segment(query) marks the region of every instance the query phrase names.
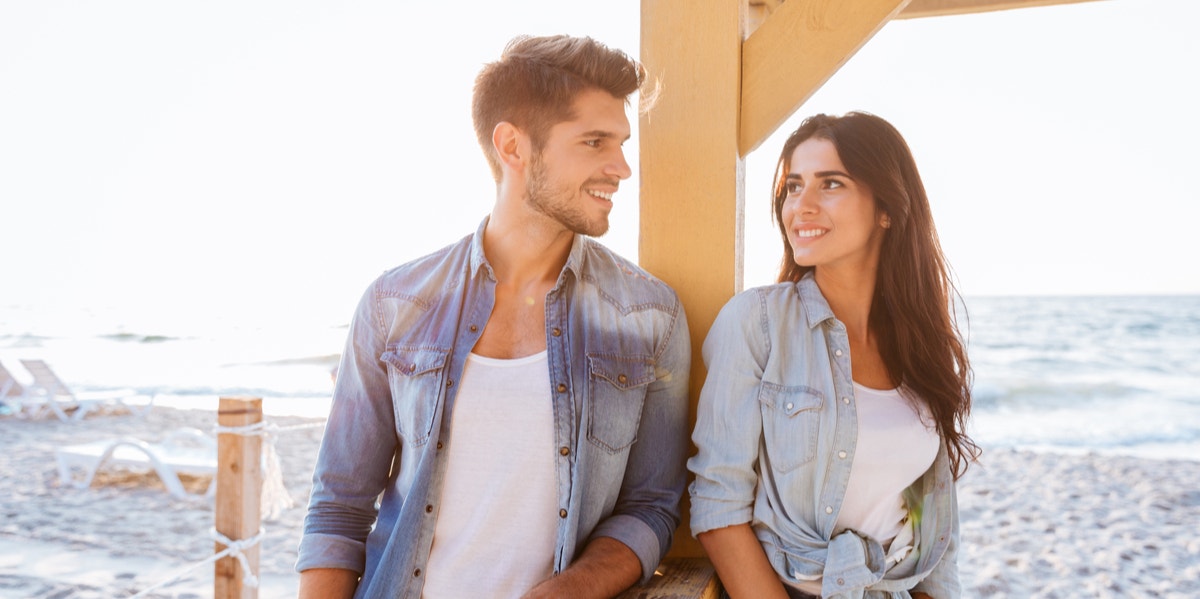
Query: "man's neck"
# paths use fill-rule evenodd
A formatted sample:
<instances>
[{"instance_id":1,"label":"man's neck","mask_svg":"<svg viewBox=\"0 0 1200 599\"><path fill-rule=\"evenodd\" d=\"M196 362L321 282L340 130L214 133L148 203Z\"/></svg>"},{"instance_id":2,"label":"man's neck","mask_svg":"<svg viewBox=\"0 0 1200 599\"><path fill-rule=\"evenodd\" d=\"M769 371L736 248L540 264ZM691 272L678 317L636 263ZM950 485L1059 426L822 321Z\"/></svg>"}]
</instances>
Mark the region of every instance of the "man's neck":
<instances>
[{"instance_id":1,"label":"man's neck","mask_svg":"<svg viewBox=\"0 0 1200 599\"><path fill-rule=\"evenodd\" d=\"M568 258L574 239L574 233L547 219L529 215L514 214L512 210L506 210L498 203L484 230L483 249L499 283L519 287L523 287L540 283L552 285L557 279Z\"/></svg>"}]
</instances>

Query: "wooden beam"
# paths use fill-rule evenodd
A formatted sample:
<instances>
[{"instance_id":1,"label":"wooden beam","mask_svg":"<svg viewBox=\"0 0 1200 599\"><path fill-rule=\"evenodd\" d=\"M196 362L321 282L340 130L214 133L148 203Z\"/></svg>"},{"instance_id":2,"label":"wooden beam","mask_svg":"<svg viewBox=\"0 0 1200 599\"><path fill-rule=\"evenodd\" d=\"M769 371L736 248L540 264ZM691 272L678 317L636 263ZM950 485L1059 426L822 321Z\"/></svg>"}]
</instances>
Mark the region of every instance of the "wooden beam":
<instances>
[{"instance_id":1,"label":"wooden beam","mask_svg":"<svg viewBox=\"0 0 1200 599\"><path fill-rule=\"evenodd\" d=\"M903 9L909 0L789 0L779 6L763 24L744 43L742 55L741 124L739 151L743 157L761 144L885 24Z\"/></svg>"},{"instance_id":2,"label":"wooden beam","mask_svg":"<svg viewBox=\"0 0 1200 599\"><path fill-rule=\"evenodd\" d=\"M692 339L691 400L693 423L695 406L705 374L700 355L702 341L723 304L742 287L744 165L737 148L739 89L744 2L724 0L641 0L641 58L652 80L660 82L658 103L639 118L640 218L639 263L673 287L679 294L686 309ZM703 551L690 534L686 509L670 555L677 557L702 557Z\"/></svg>"},{"instance_id":3,"label":"wooden beam","mask_svg":"<svg viewBox=\"0 0 1200 599\"><path fill-rule=\"evenodd\" d=\"M904 19L965 14L1046 6L1096 1L1098 0L912 0L895 18Z\"/></svg>"}]
</instances>

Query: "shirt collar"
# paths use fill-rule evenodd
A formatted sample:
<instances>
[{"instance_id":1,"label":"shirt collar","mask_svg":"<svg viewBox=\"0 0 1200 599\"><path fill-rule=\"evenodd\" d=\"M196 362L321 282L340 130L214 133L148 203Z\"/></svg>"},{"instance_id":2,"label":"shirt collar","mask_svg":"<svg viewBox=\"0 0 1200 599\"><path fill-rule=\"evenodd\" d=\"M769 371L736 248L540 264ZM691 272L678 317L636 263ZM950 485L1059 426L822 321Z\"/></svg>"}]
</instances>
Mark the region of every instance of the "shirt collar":
<instances>
[{"instance_id":1,"label":"shirt collar","mask_svg":"<svg viewBox=\"0 0 1200 599\"><path fill-rule=\"evenodd\" d=\"M807 320L810 328L814 328L826 321L835 318L835 316L815 281L814 270L809 270L796 285L802 300L802 306L806 313Z\"/></svg>"},{"instance_id":2,"label":"shirt collar","mask_svg":"<svg viewBox=\"0 0 1200 599\"><path fill-rule=\"evenodd\" d=\"M481 268L486 268L490 276L494 279L494 273L484 253L483 244L483 236L491 215L483 217L471 241L470 250L470 272L474 275L478 273ZM562 273L571 272L578 280L585 264L586 246L587 242L584 235L576 233L573 237L572 246L558 282L562 282Z\"/></svg>"}]
</instances>

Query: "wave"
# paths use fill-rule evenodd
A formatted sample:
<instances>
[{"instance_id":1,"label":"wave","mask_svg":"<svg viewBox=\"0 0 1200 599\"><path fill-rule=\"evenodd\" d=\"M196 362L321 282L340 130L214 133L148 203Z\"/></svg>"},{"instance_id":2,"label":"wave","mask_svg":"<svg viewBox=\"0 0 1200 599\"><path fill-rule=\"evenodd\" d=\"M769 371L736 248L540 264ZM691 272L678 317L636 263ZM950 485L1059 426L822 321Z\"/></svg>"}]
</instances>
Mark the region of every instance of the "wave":
<instances>
[{"instance_id":1,"label":"wave","mask_svg":"<svg viewBox=\"0 0 1200 599\"><path fill-rule=\"evenodd\" d=\"M977 382L972 390L973 402L979 408L1004 408L1040 406L1046 408L1071 407L1083 407L1090 401L1124 399L1151 394L1150 390L1142 387L1113 382L1066 382L1058 383L1046 380L1031 380L1006 384L1000 384L992 382Z\"/></svg>"},{"instance_id":2,"label":"wave","mask_svg":"<svg viewBox=\"0 0 1200 599\"><path fill-rule=\"evenodd\" d=\"M254 362L224 364L223 367L240 366L303 366L307 365L327 367L331 368L339 365L341 357L340 353L329 354L292 358L285 358L273 360Z\"/></svg>"},{"instance_id":3,"label":"wave","mask_svg":"<svg viewBox=\"0 0 1200 599\"><path fill-rule=\"evenodd\" d=\"M140 335L132 333L114 333L112 334L98 335L97 338L120 342L149 343L160 343L179 340L182 338L164 335Z\"/></svg>"}]
</instances>

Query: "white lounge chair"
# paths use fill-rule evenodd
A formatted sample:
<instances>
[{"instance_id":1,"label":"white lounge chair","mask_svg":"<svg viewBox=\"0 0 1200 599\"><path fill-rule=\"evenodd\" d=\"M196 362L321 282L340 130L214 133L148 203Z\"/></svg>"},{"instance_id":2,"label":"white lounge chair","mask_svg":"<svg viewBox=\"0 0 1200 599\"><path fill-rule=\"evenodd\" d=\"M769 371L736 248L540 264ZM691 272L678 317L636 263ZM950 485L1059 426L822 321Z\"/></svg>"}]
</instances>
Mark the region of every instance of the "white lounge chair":
<instances>
[{"instance_id":1,"label":"white lounge chair","mask_svg":"<svg viewBox=\"0 0 1200 599\"><path fill-rule=\"evenodd\" d=\"M25 391L13 375L0 363L0 408L4 415L19 413L21 409L20 398L24 395Z\"/></svg>"},{"instance_id":2,"label":"white lounge chair","mask_svg":"<svg viewBox=\"0 0 1200 599\"><path fill-rule=\"evenodd\" d=\"M194 428L181 428L171 431L161 442L150 443L131 437L98 441L63 447L56 450L56 458L60 481L82 488L90 486L98 470L105 468L123 469L143 472L154 471L162 481L171 495L181 498L198 496L187 492L178 475L213 476L217 468L217 447L215 439ZM211 480L204 495L211 496L215 494L215 485ZM82 479L76 476L77 469L84 472Z\"/></svg>"},{"instance_id":3,"label":"white lounge chair","mask_svg":"<svg viewBox=\"0 0 1200 599\"><path fill-rule=\"evenodd\" d=\"M20 361L33 378L33 382L19 399L21 406L20 415L35 417L51 412L61 420L80 420L90 413L108 407L121 407L136 415L143 416L153 407L154 398L138 394L132 389L109 391L78 393L73 392L43 360L24 360Z\"/></svg>"}]
</instances>

